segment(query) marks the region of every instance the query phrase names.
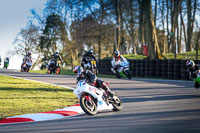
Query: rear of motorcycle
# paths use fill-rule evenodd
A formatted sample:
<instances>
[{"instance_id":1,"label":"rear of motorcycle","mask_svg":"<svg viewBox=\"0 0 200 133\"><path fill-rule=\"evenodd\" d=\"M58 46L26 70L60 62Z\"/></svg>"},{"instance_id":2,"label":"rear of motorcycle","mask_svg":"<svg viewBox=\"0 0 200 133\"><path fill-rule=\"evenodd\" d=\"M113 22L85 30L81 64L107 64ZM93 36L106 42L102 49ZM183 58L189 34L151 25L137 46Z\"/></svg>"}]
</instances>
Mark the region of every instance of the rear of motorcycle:
<instances>
[{"instance_id":1,"label":"rear of motorcycle","mask_svg":"<svg viewBox=\"0 0 200 133\"><path fill-rule=\"evenodd\" d=\"M194 81L195 82L194 85L195 88L199 88L200 86L200 73L198 73Z\"/></svg>"},{"instance_id":2,"label":"rear of motorcycle","mask_svg":"<svg viewBox=\"0 0 200 133\"><path fill-rule=\"evenodd\" d=\"M4 62L4 69L7 69L8 67L8 62Z\"/></svg>"},{"instance_id":3,"label":"rear of motorcycle","mask_svg":"<svg viewBox=\"0 0 200 133\"><path fill-rule=\"evenodd\" d=\"M31 68L32 64L31 62L26 62L25 72L29 72L30 68Z\"/></svg>"},{"instance_id":4,"label":"rear of motorcycle","mask_svg":"<svg viewBox=\"0 0 200 133\"><path fill-rule=\"evenodd\" d=\"M96 65L96 61L92 60L91 63L91 67L92 71L96 76L98 74L98 70Z\"/></svg>"},{"instance_id":5,"label":"rear of motorcycle","mask_svg":"<svg viewBox=\"0 0 200 133\"><path fill-rule=\"evenodd\" d=\"M61 71L61 69L60 65L61 61L58 61L58 65L56 69L56 74L59 75Z\"/></svg>"}]
</instances>

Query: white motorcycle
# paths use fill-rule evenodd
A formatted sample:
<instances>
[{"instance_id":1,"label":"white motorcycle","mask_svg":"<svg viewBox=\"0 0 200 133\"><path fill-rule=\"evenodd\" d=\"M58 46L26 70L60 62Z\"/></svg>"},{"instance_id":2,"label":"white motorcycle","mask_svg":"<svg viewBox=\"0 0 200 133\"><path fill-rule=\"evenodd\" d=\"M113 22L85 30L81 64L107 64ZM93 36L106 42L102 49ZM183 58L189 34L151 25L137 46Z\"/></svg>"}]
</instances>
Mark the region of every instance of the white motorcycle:
<instances>
[{"instance_id":1,"label":"white motorcycle","mask_svg":"<svg viewBox=\"0 0 200 133\"><path fill-rule=\"evenodd\" d=\"M107 110L109 109L115 111L120 111L123 107L122 101L121 101L119 97L115 94L114 95L112 98L108 96L104 90L103 89L99 89L86 83L85 80L80 80L77 84L77 86L73 93L80 99L80 105L82 109L85 113L89 115L93 115L97 114L97 111L103 110Z\"/></svg>"},{"instance_id":2,"label":"white motorcycle","mask_svg":"<svg viewBox=\"0 0 200 133\"><path fill-rule=\"evenodd\" d=\"M112 69L111 67L111 71L119 78L123 77L124 78L128 77L126 78L131 79L131 75L129 67L129 62L128 61L126 62L116 61L118 62L111 61L111 65L112 63L113 65L117 70L118 74L116 72L113 67Z\"/></svg>"}]
</instances>

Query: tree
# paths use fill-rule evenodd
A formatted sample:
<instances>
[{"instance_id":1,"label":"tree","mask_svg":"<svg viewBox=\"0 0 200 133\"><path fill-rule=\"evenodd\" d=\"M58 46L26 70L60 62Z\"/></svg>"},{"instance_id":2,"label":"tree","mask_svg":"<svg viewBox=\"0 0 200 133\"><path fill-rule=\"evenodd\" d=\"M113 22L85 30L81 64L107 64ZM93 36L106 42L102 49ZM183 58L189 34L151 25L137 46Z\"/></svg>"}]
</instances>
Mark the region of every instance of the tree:
<instances>
[{"instance_id":1,"label":"tree","mask_svg":"<svg viewBox=\"0 0 200 133\"><path fill-rule=\"evenodd\" d=\"M147 40L146 41L148 45L148 57L151 59L159 58L159 59L163 58L161 56L160 49L158 43L156 29L154 24L154 20L152 11L151 0L149 0L145 1L144 9L145 7L144 13L146 22L145 23L145 27Z\"/></svg>"},{"instance_id":2,"label":"tree","mask_svg":"<svg viewBox=\"0 0 200 133\"><path fill-rule=\"evenodd\" d=\"M53 14L49 16L48 16L46 20L46 24L41 37L40 36L40 40L39 47L40 49L43 54L43 60L44 64L47 64L50 58L53 54L53 53L59 49L61 49L63 46L62 42L65 42L67 38L66 37L67 33L64 24L61 19L59 15Z\"/></svg>"}]
</instances>

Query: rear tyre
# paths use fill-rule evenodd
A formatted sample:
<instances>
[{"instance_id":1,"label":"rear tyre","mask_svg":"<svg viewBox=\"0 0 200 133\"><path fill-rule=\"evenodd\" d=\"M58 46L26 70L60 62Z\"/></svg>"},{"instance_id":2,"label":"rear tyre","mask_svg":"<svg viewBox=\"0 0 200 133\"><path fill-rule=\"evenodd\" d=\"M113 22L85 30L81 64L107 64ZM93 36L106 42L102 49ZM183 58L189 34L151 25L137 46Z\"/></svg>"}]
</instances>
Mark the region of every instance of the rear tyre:
<instances>
[{"instance_id":1,"label":"rear tyre","mask_svg":"<svg viewBox=\"0 0 200 133\"><path fill-rule=\"evenodd\" d=\"M80 105L84 112L89 115L95 115L97 112L97 106L92 97L91 99L91 96L85 95L83 96L81 96L80 101Z\"/></svg>"},{"instance_id":2,"label":"rear tyre","mask_svg":"<svg viewBox=\"0 0 200 133\"><path fill-rule=\"evenodd\" d=\"M113 109L111 110L115 111L119 111L122 110L123 106L123 104L121 100L118 96L114 95L113 97L114 101L112 104L113 105Z\"/></svg>"},{"instance_id":3,"label":"rear tyre","mask_svg":"<svg viewBox=\"0 0 200 133\"><path fill-rule=\"evenodd\" d=\"M59 66L58 66L56 70L56 74L59 75L61 70Z\"/></svg>"}]
</instances>

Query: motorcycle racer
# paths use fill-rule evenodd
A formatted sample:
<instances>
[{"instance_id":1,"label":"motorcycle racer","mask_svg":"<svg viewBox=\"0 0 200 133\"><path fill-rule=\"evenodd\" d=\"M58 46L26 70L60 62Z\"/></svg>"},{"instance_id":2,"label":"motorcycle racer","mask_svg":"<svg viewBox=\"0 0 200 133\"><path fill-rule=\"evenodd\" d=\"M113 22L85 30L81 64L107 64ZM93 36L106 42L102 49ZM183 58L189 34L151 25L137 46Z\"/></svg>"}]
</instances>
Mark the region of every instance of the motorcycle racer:
<instances>
[{"instance_id":1,"label":"motorcycle racer","mask_svg":"<svg viewBox=\"0 0 200 133\"><path fill-rule=\"evenodd\" d=\"M94 55L93 54L93 50L91 49L89 50L84 54L81 62L81 66L85 69L89 69L88 68L87 64L92 60L97 61Z\"/></svg>"},{"instance_id":2,"label":"motorcycle racer","mask_svg":"<svg viewBox=\"0 0 200 133\"><path fill-rule=\"evenodd\" d=\"M121 55L120 54L120 53L117 49L115 52L114 50L114 54L113 57L111 61L112 68L110 69L114 72L113 73L117 75L117 77L121 77L120 76L117 70L117 69L120 67L114 64L119 61L124 62L128 62L126 58L125 58Z\"/></svg>"},{"instance_id":3,"label":"motorcycle racer","mask_svg":"<svg viewBox=\"0 0 200 133\"><path fill-rule=\"evenodd\" d=\"M58 66L57 62L58 58L62 63L63 61L59 53L57 51L51 56L54 56L56 67Z\"/></svg>"},{"instance_id":4,"label":"motorcycle racer","mask_svg":"<svg viewBox=\"0 0 200 133\"><path fill-rule=\"evenodd\" d=\"M94 74L89 70L85 70L80 66L75 66L73 70L73 71L76 75L77 77L77 81L85 79L87 83L98 88L102 88L103 89L112 97L113 97L114 93L112 92L108 86L108 85L109 84L104 81L97 78L95 74Z\"/></svg>"},{"instance_id":5,"label":"motorcycle racer","mask_svg":"<svg viewBox=\"0 0 200 133\"><path fill-rule=\"evenodd\" d=\"M53 55L49 61L47 69L48 67L48 71L49 70L51 66L54 70L56 67L56 60L54 56Z\"/></svg>"},{"instance_id":6,"label":"motorcycle racer","mask_svg":"<svg viewBox=\"0 0 200 133\"><path fill-rule=\"evenodd\" d=\"M187 72L189 72L189 79L196 78L197 75L200 68L200 65L199 64L195 64L193 60L187 60L186 62Z\"/></svg>"},{"instance_id":7,"label":"motorcycle racer","mask_svg":"<svg viewBox=\"0 0 200 133\"><path fill-rule=\"evenodd\" d=\"M23 61L21 65L21 69L23 72L23 65L27 62L31 62L32 64L31 52L29 50L28 53L24 56Z\"/></svg>"}]
</instances>

